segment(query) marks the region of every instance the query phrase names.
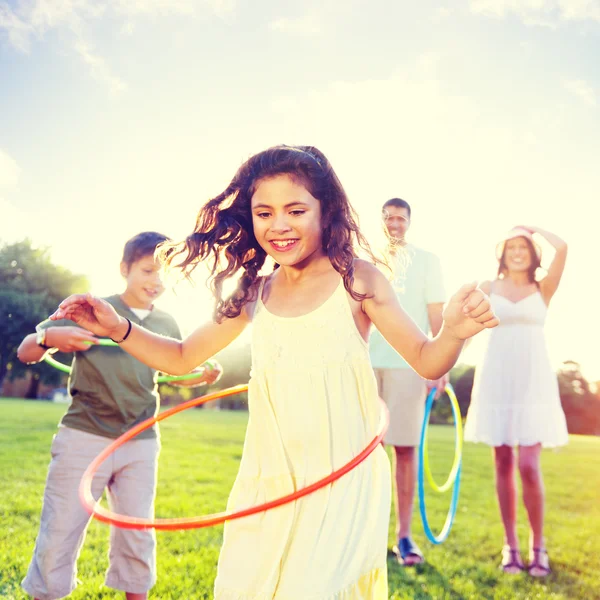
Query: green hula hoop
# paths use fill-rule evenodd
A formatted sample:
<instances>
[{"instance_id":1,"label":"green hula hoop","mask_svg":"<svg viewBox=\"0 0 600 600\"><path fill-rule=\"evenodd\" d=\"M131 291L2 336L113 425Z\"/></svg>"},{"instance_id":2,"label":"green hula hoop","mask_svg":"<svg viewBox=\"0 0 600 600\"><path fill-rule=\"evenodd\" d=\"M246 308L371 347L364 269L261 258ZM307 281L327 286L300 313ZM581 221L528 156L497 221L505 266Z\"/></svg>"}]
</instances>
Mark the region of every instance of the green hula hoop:
<instances>
[{"instance_id":1,"label":"green hula hoop","mask_svg":"<svg viewBox=\"0 0 600 600\"><path fill-rule=\"evenodd\" d=\"M158 383L164 383L188 380L197 378L201 375L197 372L176 376L162 375L157 378ZM71 366L62 363L56 360L55 360L48 352L44 358L45 362L62 372L69 374L71 373ZM104 338L100 338L98 341L98 345L105 346L118 346L118 344L112 340ZM209 360L205 363L210 371L216 367L216 361Z\"/></svg>"},{"instance_id":2,"label":"green hula hoop","mask_svg":"<svg viewBox=\"0 0 600 600\"><path fill-rule=\"evenodd\" d=\"M455 449L453 465L446 481L443 485L438 486L430 470L429 457L427 447L427 428L425 431L423 445L423 465L425 474L430 485L434 491L441 493L448 491L453 485L459 472L461 462L463 441L462 428L462 421L459 416L455 421ZM460 415L460 410L457 398L451 385L445 387L445 391L449 398L455 415Z\"/></svg>"}]
</instances>

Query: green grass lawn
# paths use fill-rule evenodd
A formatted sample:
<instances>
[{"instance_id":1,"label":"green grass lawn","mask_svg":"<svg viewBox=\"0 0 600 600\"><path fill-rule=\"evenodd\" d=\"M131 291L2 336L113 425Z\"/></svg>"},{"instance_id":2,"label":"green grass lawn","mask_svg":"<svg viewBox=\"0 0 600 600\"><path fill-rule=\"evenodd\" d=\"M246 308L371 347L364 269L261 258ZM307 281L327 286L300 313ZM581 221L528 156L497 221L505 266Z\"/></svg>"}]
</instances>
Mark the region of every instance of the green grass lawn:
<instances>
[{"instance_id":1,"label":"green grass lawn","mask_svg":"<svg viewBox=\"0 0 600 600\"><path fill-rule=\"evenodd\" d=\"M543 460L547 494L547 543L555 573L544 581L535 581L526 575L505 576L497 568L502 541L502 530L495 498L489 448L466 444L459 508L453 529L446 543L434 547L425 539L417 509L414 520L415 537L426 553L427 564L410 570L399 567L390 551L388 563L390 598L398 599L600 599L600 439L573 436L569 446L559 451L544 451ZM26 598L19 585L26 571L37 531L51 440L64 407L45 402L0 399L0 599ZM166 420L162 425L162 447L156 516L189 516L223 510L240 459L247 414L193 410ZM211 599L223 527L205 529L158 533L158 582L151 597L166 599ZM117 594L103 587L103 575L107 567L108 527L92 521L79 562L79 577L83 583L71 597L75 599L116 598ZM429 439L434 474L441 482L453 459L453 430L448 427L433 427ZM428 494L428 509L434 529L443 526L450 495ZM521 544L526 548L528 532L523 508L519 512ZM393 546L393 533L390 529L389 547Z\"/></svg>"}]
</instances>

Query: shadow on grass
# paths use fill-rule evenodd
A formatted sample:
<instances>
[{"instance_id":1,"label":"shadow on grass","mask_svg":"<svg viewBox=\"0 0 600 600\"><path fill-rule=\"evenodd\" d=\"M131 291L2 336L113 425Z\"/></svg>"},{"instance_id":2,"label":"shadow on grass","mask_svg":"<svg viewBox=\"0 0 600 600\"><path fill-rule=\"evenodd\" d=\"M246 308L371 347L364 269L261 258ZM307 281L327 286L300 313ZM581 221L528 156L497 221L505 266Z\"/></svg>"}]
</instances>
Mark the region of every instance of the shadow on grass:
<instances>
[{"instance_id":1,"label":"shadow on grass","mask_svg":"<svg viewBox=\"0 0 600 600\"><path fill-rule=\"evenodd\" d=\"M560 590L567 597L571 599L590 600L600 600L600 583L590 584L588 579L584 580L582 576L585 571L572 564L568 564L551 558L551 564L552 572L549 576L540 578L529 577L532 588L552 592Z\"/></svg>"},{"instance_id":2,"label":"shadow on grass","mask_svg":"<svg viewBox=\"0 0 600 600\"><path fill-rule=\"evenodd\" d=\"M430 563L406 567L399 565L393 551L389 550L387 557L389 589L389 597L395 600L486 600L502 599L557 598L572 600L600 600L600 586L585 576L585 569L578 569L572 564L567 564L558 560L553 560L551 565L553 570L549 576L541 578L530 577L526 570L516 575L505 574L496 566L492 569L484 568L480 565L464 565L458 570L449 569L441 571ZM499 557L494 554L486 564L499 564Z\"/></svg>"},{"instance_id":3,"label":"shadow on grass","mask_svg":"<svg viewBox=\"0 0 600 600\"><path fill-rule=\"evenodd\" d=\"M438 600L442 598L449 600L467 600L466 596L454 589L447 577L431 564L427 562L408 567L399 564L395 554L388 548L387 560L389 591L389 596L396 599L411 598L422 600ZM425 587L430 588L431 592L426 591ZM444 596L439 596L441 590Z\"/></svg>"}]
</instances>

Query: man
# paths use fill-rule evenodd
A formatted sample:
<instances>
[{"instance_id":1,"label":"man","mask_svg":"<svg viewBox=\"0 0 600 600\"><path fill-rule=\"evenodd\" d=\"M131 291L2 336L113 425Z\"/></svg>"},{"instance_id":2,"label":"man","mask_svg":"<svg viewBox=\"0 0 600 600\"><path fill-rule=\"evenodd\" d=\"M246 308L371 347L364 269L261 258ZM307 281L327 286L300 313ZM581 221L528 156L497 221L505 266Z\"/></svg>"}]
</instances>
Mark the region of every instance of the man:
<instances>
[{"instance_id":1,"label":"man","mask_svg":"<svg viewBox=\"0 0 600 600\"><path fill-rule=\"evenodd\" d=\"M421 563L425 560L422 553L411 537L411 527L416 479L416 460L427 392L432 386L437 388L436 398L442 393L448 381L448 373L438 381L424 381L385 340L378 331L374 330L370 343L371 360L377 380L380 395L386 403L390 412L390 425L384 441L394 447L396 486L396 531L397 545L393 549L400 563L407 566ZM442 312L445 295L440 263L438 258L433 254L407 243L405 238L411 222L411 208L407 202L397 197L384 202L382 216L390 241L390 252L393 258L394 284L398 298L404 309L426 334L430 330L433 337L438 334L442 324Z\"/></svg>"}]
</instances>

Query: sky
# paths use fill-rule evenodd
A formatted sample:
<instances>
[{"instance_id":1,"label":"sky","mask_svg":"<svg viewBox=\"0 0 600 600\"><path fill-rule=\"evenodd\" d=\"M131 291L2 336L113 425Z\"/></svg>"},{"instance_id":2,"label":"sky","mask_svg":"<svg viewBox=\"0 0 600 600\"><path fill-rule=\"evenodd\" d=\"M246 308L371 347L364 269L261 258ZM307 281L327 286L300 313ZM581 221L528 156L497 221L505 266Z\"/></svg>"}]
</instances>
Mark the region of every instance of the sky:
<instances>
[{"instance_id":1,"label":"sky","mask_svg":"<svg viewBox=\"0 0 600 600\"><path fill-rule=\"evenodd\" d=\"M561 286L551 304L546 329L551 361L577 360L590 380L600 380L597 244L600 186L600 0L456 0L452 2L363 0L290 2L277 0L0 0L0 242L12 242L27 237L51 249L53 260L90 279L92 293L109 294L122 290L118 267L124 241L142 230L157 230L177 239L191 232L199 206L224 189L240 164L252 154L278 143L315 145L327 155L344 185L369 238L377 240L381 203L393 196L408 200L414 212L408 240L439 255L450 293L468 281L492 279L496 270L494 251L497 240L515 224L534 225L557 234L569 243L568 263ZM186 332L209 317L213 308L201 282L167 293L161 305L174 312ZM472 344L464 360L475 361L481 344ZM553 255L546 245L543 264Z\"/></svg>"}]
</instances>

